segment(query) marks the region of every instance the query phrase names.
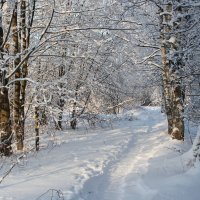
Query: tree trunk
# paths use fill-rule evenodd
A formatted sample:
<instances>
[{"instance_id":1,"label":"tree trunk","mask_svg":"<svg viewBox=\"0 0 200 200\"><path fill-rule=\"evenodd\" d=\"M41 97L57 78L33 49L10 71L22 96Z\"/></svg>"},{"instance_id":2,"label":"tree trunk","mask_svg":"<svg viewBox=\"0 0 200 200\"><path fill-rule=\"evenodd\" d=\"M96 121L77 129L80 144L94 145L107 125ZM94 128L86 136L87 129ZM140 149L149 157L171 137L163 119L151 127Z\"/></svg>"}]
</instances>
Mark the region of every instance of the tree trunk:
<instances>
[{"instance_id":1,"label":"tree trunk","mask_svg":"<svg viewBox=\"0 0 200 200\"><path fill-rule=\"evenodd\" d=\"M177 1L174 1L174 9L173 11L175 16L180 16L178 17L174 17L175 21L173 23L173 36L175 39L175 41L171 42L171 56L172 60L171 65L171 69L170 69L172 73L171 77L172 91L173 110L173 114L172 127L173 125L172 138L180 140L184 140L184 119L183 115L184 109L184 92L182 83L181 79L181 75L184 64L184 59L183 61L184 53L183 46L182 42L181 33L185 29L185 25L183 21L183 17L184 12L180 4L179 0L175 0Z\"/></svg>"},{"instance_id":2,"label":"tree trunk","mask_svg":"<svg viewBox=\"0 0 200 200\"><path fill-rule=\"evenodd\" d=\"M21 112L20 114L21 109L20 96L21 84L19 80L17 81L15 81L14 96L14 114L13 112L14 118L14 131L16 138L16 142L17 150L23 150L23 144L24 136L21 127L21 122L20 118ZM13 41L12 52L15 57L19 52L19 44L18 27L17 29L18 23L18 16L17 14L18 4L16 1L15 6L13 13L13 19L11 24L12 30L12 37ZM15 79L19 79L21 77L20 68L16 70L15 75ZM21 58L17 57L14 62L14 68L20 63L20 59Z\"/></svg>"},{"instance_id":3,"label":"tree trunk","mask_svg":"<svg viewBox=\"0 0 200 200\"><path fill-rule=\"evenodd\" d=\"M4 155L5 156L10 156L12 153L11 143L12 139L12 135L10 119L10 107L8 93L8 89L6 86L8 82L8 81L6 78L6 70L1 70L1 67L0 69L0 154ZM3 42L3 37L2 18L2 8L0 11L0 46L2 46ZM2 49L0 52L0 59L3 60ZM8 65L5 65L6 68L8 68Z\"/></svg>"},{"instance_id":4,"label":"tree trunk","mask_svg":"<svg viewBox=\"0 0 200 200\"><path fill-rule=\"evenodd\" d=\"M176 45L173 38L177 39L179 37L179 33L177 33L178 27L174 28L175 24L173 21L177 13L174 12L173 4L169 1L164 7L163 9L160 9L160 13L161 19L160 17L161 37L161 51L163 70L162 74L163 86L163 90L165 109L168 121L168 133L172 135L172 138L180 140L184 140L184 132L183 109L183 94L181 89L181 85L180 78L177 74L179 74L182 63L179 61L183 59L179 56L177 57L178 52L181 50L181 44L176 42Z\"/></svg>"},{"instance_id":5,"label":"tree trunk","mask_svg":"<svg viewBox=\"0 0 200 200\"><path fill-rule=\"evenodd\" d=\"M35 107L35 135L36 133L35 142L35 146L37 152L39 149L39 108L37 107Z\"/></svg>"},{"instance_id":6,"label":"tree trunk","mask_svg":"<svg viewBox=\"0 0 200 200\"><path fill-rule=\"evenodd\" d=\"M161 34L160 36L161 40L161 53L163 70L162 73L163 97L164 105L165 109L164 109L167 116L168 124L168 133L171 134L173 129L172 124L172 99L170 89L170 62L168 58L168 55L170 51L170 49L169 44L165 41L169 40L170 36L169 32L170 33L172 29L169 25L169 23L171 20L171 16L166 14L165 15L161 15L163 13L166 11L170 13L171 11L172 13L172 5L170 4L166 6L166 8L160 9L160 20Z\"/></svg>"},{"instance_id":7,"label":"tree trunk","mask_svg":"<svg viewBox=\"0 0 200 200\"><path fill-rule=\"evenodd\" d=\"M8 89L5 87L1 87L0 90L0 138L0 153L5 156L10 156L12 153L11 143L12 139L12 134L10 120L10 108L8 96ZM6 75L4 73L2 76L2 72L0 72L0 78L2 81L2 77Z\"/></svg>"},{"instance_id":8,"label":"tree trunk","mask_svg":"<svg viewBox=\"0 0 200 200\"><path fill-rule=\"evenodd\" d=\"M72 129L76 129L77 124L76 113L76 102L74 102L73 105L72 118L71 122L70 123Z\"/></svg>"},{"instance_id":9,"label":"tree trunk","mask_svg":"<svg viewBox=\"0 0 200 200\"><path fill-rule=\"evenodd\" d=\"M58 105L60 110L58 118L58 129L62 130L62 125L63 113L63 109L65 104L64 95L62 91L63 85L63 83L60 83L59 85L60 89L59 96L59 100ZM62 78L65 74L65 66L61 64L59 67L59 77Z\"/></svg>"},{"instance_id":10,"label":"tree trunk","mask_svg":"<svg viewBox=\"0 0 200 200\"><path fill-rule=\"evenodd\" d=\"M27 36L26 35L26 1L22 0L21 0L21 51L24 52L27 48L29 45L26 40ZM23 136L24 136L25 120L25 102L26 88L27 82L26 80L22 80L21 82L21 86L20 91L21 89L20 102L20 127L21 131L20 131ZM22 66L21 76L22 78L26 78L28 73L28 64L26 60Z\"/></svg>"},{"instance_id":11,"label":"tree trunk","mask_svg":"<svg viewBox=\"0 0 200 200\"><path fill-rule=\"evenodd\" d=\"M72 117L72 119L70 123L72 129L76 129L77 123L77 118L76 114L77 116L76 109L77 105L78 97L79 84L77 84L75 92L75 100L73 104Z\"/></svg>"}]
</instances>

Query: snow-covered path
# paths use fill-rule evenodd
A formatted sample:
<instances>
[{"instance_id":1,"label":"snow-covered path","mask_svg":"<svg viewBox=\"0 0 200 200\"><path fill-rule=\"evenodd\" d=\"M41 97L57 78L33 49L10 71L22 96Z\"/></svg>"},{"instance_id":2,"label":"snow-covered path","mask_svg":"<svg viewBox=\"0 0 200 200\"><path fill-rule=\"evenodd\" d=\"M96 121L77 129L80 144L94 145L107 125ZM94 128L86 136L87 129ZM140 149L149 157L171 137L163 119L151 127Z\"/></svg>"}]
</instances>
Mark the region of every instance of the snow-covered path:
<instances>
[{"instance_id":1,"label":"snow-covered path","mask_svg":"<svg viewBox=\"0 0 200 200\"><path fill-rule=\"evenodd\" d=\"M199 189L200 179L200 172L195 170L188 172L188 157L181 156L189 147L187 140L183 143L179 141L173 141L166 133L167 128L165 116L161 114L159 108L143 108L139 107L121 116L119 120L114 120L112 127L92 129L88 131L80 130L72 132L59 133L48 140L45 137L43 145L47 146L37 154L29 153L13 170L0 186L0 200L103 200L189 200L199 200L200 193ZM10 162L1 163L0 178L9 167ZM62 192L58 195L57 190ZM11 159L15 160L15 156Z\"/></svg>"},{"instance_id":2,"label":"snow-covered path","mask_svg":"<svg viewBox=\"0 0 200 200\"><path fill-rule=\"evenodd\" d=\"M150 143L151 137L145 134L145 136L141 135L137 138L136 143L132 142L132 148L130 147L128 154L120 160L120 162L113 166L110 171L109 183L108 187L105 192L104 199L107 200L111 199L122 200L122 199L131 200L134 198L143 200L150 199L151 196L156 193L143 183L142 177L146 172L148 168L149 162L148 162L156 153L156 146L149 146L154 144ZM150 132L147 133L150 134Z\"/></svg>"},{"instance_id":3,"label":"snow-covered path","mask_svg":"<svg viewBox=\"0 0 200 200\"><path fill-rule=\"evenodd\" d=\"M87 181L84 187L80 193L72 199L74 200L76 199L93 200L132 200L133 198L139 200L144 200L151 199L157 192L156 190L152 189L147 185L145 184L143 179L148 170L151 159L162 154L159 151L167 144L164 142L169 142L169 138L166 137L166 133L164 132L166 128L166 122L164 116L161 115L157 116L158 113L151 110L150 113L146 112L140 115L142 119L134 121L129 125L129 129L132 130L133 135L127 147L127 150L123 152L118 159L113 163L109 163L109 164L104 171L103 174L97 176ZM163 142L159 143L162 138Z\"/></svg>"}]
</instances>

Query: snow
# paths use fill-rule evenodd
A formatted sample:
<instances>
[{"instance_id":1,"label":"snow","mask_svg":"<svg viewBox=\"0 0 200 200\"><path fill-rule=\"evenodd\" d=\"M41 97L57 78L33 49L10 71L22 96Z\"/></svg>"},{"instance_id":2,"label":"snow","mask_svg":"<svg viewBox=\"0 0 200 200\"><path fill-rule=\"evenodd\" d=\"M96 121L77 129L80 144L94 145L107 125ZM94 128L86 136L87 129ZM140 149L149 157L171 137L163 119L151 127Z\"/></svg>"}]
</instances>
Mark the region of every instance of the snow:
<instances>
[{"instance_id":1,"label":"snow","mask_svg":"<svg viewBox=\"0 0 200 200\"><path fill-rule=\"evenodd\" d=\"M169 40L169 43L171 43L175 44L176 43L176 39L173 35Z\"/></svg>"},{"instance_id":2,"label":"snow","mask_svg":"<svg viewBox=\"0 0 200 200\"><path fill-rule=\"evenodd\" d=\"M53 140L49 140L48 144L43 144L44 148L39 153L30 152L18 163L0 185L0 200L40 200L51 199L56 200L60 199L71 200L130 200L134 199L139 200L199 200L200 193L199 189L200 179L200 171L198 167L194 165L190 141L186 139L185 142L172 140L167 133L166 117L160 112L160 108L155 108L139 107L120 115L113 119L112 125L102 128L85 129L80 128L76 131L67 131L54 135ZM13 162L17 160L14 156L8 160L1 158L0 175L2 176Z\"/></svg>"}]
</instances>

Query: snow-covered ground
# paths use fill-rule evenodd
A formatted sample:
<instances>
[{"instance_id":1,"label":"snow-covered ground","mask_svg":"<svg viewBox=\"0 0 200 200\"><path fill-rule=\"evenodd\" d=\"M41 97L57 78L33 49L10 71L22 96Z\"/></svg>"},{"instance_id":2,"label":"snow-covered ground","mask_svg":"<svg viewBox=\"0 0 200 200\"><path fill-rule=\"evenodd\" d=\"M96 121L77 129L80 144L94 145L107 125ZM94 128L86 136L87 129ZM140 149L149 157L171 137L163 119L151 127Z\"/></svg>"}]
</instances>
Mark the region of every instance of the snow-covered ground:
<instances>
[{"instance_id":1,"label":"snow-covered ground","mask_svg":"<svg viewBox=\"0 0 200 200\"><path fill-rule=\"evenodd\" d=\"M75 131L68 131L54 135L53 139L48 141L48 146L37 153L30 152L26 157L20 159L20 163L16 164L8 176L4 179L0 185L0 200L81 200L183 200L200 200L200 168L193 166L191 151L187 152L191 146L190 139L186 138L185 142L176 141L171 139L167 134L167 128L165 116L161 114L159 108L143 108L139 107L121 116L109 126L102 128L94 128L90 130L82 129ZM11 164L16 161L16 157L12 157L10 161L1 159L0 168L0 176L2 177L9 168Z\"/></svg>"}]
</instances>

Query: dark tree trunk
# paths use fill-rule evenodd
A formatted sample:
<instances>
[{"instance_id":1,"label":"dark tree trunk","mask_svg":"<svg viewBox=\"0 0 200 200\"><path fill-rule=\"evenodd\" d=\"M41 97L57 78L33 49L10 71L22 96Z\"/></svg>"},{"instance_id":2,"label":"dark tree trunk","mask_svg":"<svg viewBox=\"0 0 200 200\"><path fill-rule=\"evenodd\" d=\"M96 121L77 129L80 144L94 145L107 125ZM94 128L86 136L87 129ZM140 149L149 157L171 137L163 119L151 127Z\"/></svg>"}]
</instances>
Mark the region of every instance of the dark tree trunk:
<instances>
[{"instance_id":1,"label":"dark tree trunk","mask_svg":"<svg viewBox=\"0 0 200 200\"><path fill-rule=\"evenodd\" d=\"M59 100L58 105L60 110L58 118L58 129L61 130L62 130L62 126L63 114L64 105L65 105L64 95L62 91L63 85L63 83L60 83L60 91L61 89L59 96ZM59 77L62 78L65 74L65 67L64 65L60 65L59 70Z\"/></svg>"},{"instance_id":2,"label":"dark tree trunk","mask_svg":"<svg viewBox=\"0 0 200 200\"><path fill-rule=\"evenodd\" d=\"M13 128L16 138L16 142L17 150L23 150L23 145L24 136L21 127L21 119L20 121L21 109L20 96L21 84L19 80L17 81L15 81L14 96L14 114L13 112L14 118L14 130ZM12 34L13 46L11 50L12 50L13 55L17 55L19 52L20 46L19 48L19 43L18 26L18 17L17 12L18 8L18 4L16 1L15 6L13 13L13 17L11 25L12 29ZM15 79L17 79L21 78L21 75L20 68L18 68L15 73ZM14 62L14 68L16 68L20 62L20 58L18 57L17 57Z\"/></svg>"},{"instance_id":3,"label":"dark tree trunk","mask_svg":"<svg viewBox=\"0 0 200 200\"><path fill-rule=\"evenodd\" d=\"M36 133L35 140L35 146L37 152L39 149L39 108L37 107L35 107L35 135Z\"/></svg>"},{"instance_id":4,"label":"dark tree trunk","mask_svg":"<svg viewBox=\"0 0 200 200\"><path fill-rule=\"evenodd\" d=\"M10 120L10 110L8 94L8 89L5 87L1 87L0 92L0 138L0 153L5 156L10 156L12 153L11 143L12 139L12 134ZM0 79L2 79L2 74L0 74Z\"/></svg>"},{"instance_id":5,"label":"dark tree trunk","mask_svg":"<svg viewBox=\"0 0 200 200\"><path fill-rule=\"evenodd\" d=\"M26 88L27 82L26 80L22 80L21 82L21 86L20 91L21 92L20 99L20 131L23 136L24 136L25 120L25 102ZM22 52L26 50L26 49L29 45L26 40L27 36L26 35L26 1L22 0L21 1L21 50ZM28 65L27 61L25 61L22 66L21 74L21 78L26 78L28 73Z\"/></svg>"},{"instance_id":6,"label":"dark tree trunk","mask_svg":"<svg viewBox=\"0 0 200 200\"><path fill-rule=\"evenodd\" d=\"M12 153L11 143L12 141L12 133L10 119L10 107L8 93L8 89L6 86L8 82L8 81L6 78L6 70L1 70L1 67L0 70L0 154L6 156L10 156ZM1 9L0 18L0 46L2 46L3 42L3 37L2 18L2 11ZM1 48L0 53L0 59L3 60L3 56L2 54L3 50ZM8 68L8 65L5 65L4 68Z\"/></svg>"}]
</instances>

